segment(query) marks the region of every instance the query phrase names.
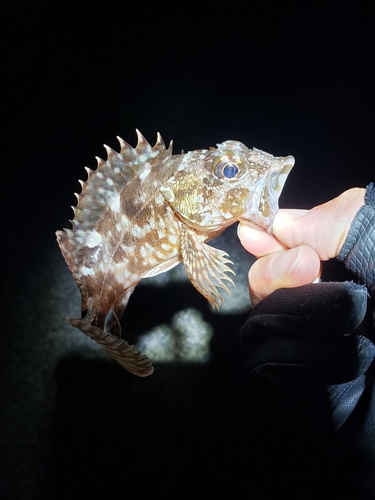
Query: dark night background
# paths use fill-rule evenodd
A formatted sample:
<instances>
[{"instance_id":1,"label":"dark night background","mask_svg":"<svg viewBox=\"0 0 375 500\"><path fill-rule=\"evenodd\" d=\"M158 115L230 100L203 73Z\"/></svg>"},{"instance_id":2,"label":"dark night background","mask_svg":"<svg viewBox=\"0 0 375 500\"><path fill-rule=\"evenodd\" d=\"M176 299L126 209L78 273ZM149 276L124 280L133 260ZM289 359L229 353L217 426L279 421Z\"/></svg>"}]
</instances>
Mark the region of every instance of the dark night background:
<instances>
[{"instance_id":1,"label":"dark night background","mask_svg":"<svg viewBox=\"0 0 375 500\"><path fill-rule=\"evenodd\" d=\"M135 2L108 0L53 0L46 2L17 3L2 17L3 119L2 233L1 368L1 450L0 497L4 499L146 498L153 497L168 499L199 498L256 499L294 497L291 492L269 497L262 494L262 481L272 482L276 471L258 481L255 465L257 450L244 444L238 423L237 374L241 361L237 334L249 308L245 276L253 258L241 249L234 229L223 234L220 245L236 261L237 287L222 314L216 314L186 280L181 269L136 289L123 324L126 338L134 343L150 332L167 330L177 344L168 359L162 355L151 378L139 379L127 373L63 321L65 315L75 315L79 308L78 292L56 244L54 230L69 226L79 178L85 178L84 165L95 168L94 155L104 156L103 142L118 150L116 134L135 146L135 127L153 144L158 130L167 143L173 138L175 152L207 147L231 138L277 155L293 154L297 160L280 200L281 207L311 208L354 186L363 186L375 179L374 152L375 115L374 16L361 2L332 7L303 2L293 8L282 2L213 3ZM184 334L184 319L211 334L201 341L210 354L205 363L199 357L199 345L178 350ZM325 279L341 280L349 277L335 261L325 266ZM306 493L295 498L316 498L318 484L306 482ZM336 451L318 458L330 470Z\"/></svg>"}]
</instances>

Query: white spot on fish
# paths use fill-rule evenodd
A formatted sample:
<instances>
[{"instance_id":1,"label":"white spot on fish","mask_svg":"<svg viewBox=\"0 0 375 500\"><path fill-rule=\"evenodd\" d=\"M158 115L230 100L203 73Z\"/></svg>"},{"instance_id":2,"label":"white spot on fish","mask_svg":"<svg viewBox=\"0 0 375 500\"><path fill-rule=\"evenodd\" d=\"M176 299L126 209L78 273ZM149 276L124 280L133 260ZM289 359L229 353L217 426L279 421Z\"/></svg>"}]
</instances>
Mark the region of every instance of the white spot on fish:
<instances>
[{"instance_id":1,"label":"white spot on fish","mask_svg":"<svg viewBox=\"0 0 375 500\"><path fill-rule=\"evenodd\" d=\"M85 244L86 240L86 231L82 230L83 229L79 229L75 231L75 238L76 242L77 242L82 245Z\"/></svg>"},{"instance_id":2,"label":"white spot on fish","mask_svg":"<svg viewBox=\"0 0 375 500\"><path fill-rule=\"evenodd\" d=\"M148 196L146 192L144 190L143 192L139 194L138 199L139 204L141 204L146 201Z\"/></svg>"},{"instance_id":3,"label":"white spot on fish","mask_svg":"<svg viewBox=\"0 0 375 500\"><path fill-rule=\"evenodd\" d=\"M173 203L174 199L174 193L171 189L167 187L168 188L163 188L161 189L162 193L166 199L168 201L172 203Z\"/></svg>"},{"instance_id":4,"label":"white spot on fish","mask_svg":"<svg viewBox=\"0 0 375 500\"><path fill-rule=\"evenodd\" d=\"M120 196L121 195L117 194L113 196L112 201L110 205L111 210L117 213L120 211Z\"/></svg>"},{"instance_id":5,"label":"white spot on fish","mask_svg":"<svg viewBox=\"0 0 375 500\"><path fill-rule=\"evenodd\" d=\"M143 258L146 258L148 256L148 252L147 252L146 248L142 247L140 249L140 253Z\"/></svg>"},{"instance_id":6,"label":"white spot on fish","mask_svg":"<svg viewBox=\"0 0 375 500\"><path fill-rule=\"evenodd\" d=\"M127 246L123 245L122 247L126 253L126 254L130 255L134 254L136 250L136 246L134 245L129 245Z\"/></svg>"},{"instance_id":7,"label":"white spot on fish","mask_svg":"<svg viewBox=\"0 0 375 500\"><path fill-rule=\"evenodd\" d=\"M130 225L130 233L133 235L131 236L137 237L142 236L143 233L142 228L135 224L134 223L131 227Z\"/></svg>"},{"instance_id":8,"label":"white spot on fish","mask_svg":"<svg viewBox=\"0 0 375 500\"><path fill-rule=\"evenodd\" d=\"M101 261L98 266L99 270L104 274L108 271L106 264L102 261Z\"/></svg>"},{"instance_id":9,"label":"white spot on fish","mask_svg":"<svg viewBox=\"0 0 375 500\"><path fill-rule=\"evenodd\" d=\"M83 266L82 265L81 270L82 275L87 276L94 276L95 274L94 270L85 266Z\"/></svg>"},{"instance_id":10,"label":"white spot on fish","mask_svg":"<svg viewBox=\"0 0 375 500\"><path fill-rule=\"evenodd\" d=\"M122 258L120 262L114 262L113 265L115 270L121 272L126 272L127 274L127 267L129 263L129 260L123 257Z\"/></svg>"},{"instance_id":11,"label":"white spot on fish","mask_svg":"<svg viewBox=\"0 0 375 500\"><path fill-rule=\"evenodd\" d=\"M146 168L139 176L140 180L143 182L148 176L150 172L150 168Z\"/></svg>"},{"instance_id":12,"label":"white spot on fish","mask_svg":"<svg viewBox=\"0 0 375 500\"><path fill-rule=\"evenodd\" d=\"M90 248L92 248L98 246L102 241L102 236L96 231L94 230L88 233L87 234L86 245Z\"/></svg>"},{"instance_id":13,"label":"white spot on fish","mask_svg":"<svg viewBox=\"0 0 375 500\"><path fill-rule=\"evenodd\" d=\"M119 284L125 285L126 282L130 282L129 277L130 277L130 273L125 269L120 273L121 272L116 272L114 275L114 276L116 280Z\"/></svg>"},{"instance_id":14,"label":"white spot on fish","mask_svg":"<svg viewBox=\"0 0 375 500\"><path fill-rule=\"evenodd\" d=\"M106 254L108 253L103 253L102 258L103 263L107 265L109 265L110 264L112 259L111 259L110 255Z\"/></svg>"},{"instance_id":15,"label":"white spot on fish","mask_svg":"<svg viewBox=\"0 0 375 500\"><path fill-rule=\"evenodd\" d=\"M155 198L155 204L158 206L164 205L165 204L165 200L163 196L159 195L158 194Z\"/></svg>"}]
</instances>

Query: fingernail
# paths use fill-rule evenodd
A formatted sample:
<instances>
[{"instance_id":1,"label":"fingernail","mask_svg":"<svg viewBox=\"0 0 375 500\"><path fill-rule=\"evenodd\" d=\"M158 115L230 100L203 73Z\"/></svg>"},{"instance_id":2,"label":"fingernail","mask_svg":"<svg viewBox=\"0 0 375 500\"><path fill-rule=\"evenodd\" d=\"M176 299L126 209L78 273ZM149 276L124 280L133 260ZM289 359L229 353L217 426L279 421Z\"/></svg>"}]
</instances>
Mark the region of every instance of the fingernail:
<instances>
[{"instance_id":1,"label":"fingernail","mask_svg":"<svg viewBox=\"0 0 375 500\"><path fill-rule=\"evenodd\" d=\"M301 257L303 250L302 246L296 248L290 249L277 255L271 260L270 265L270 269L272 277L277 278L285 278L291 273L298 263Z\"/></svg>"}]
</instances>

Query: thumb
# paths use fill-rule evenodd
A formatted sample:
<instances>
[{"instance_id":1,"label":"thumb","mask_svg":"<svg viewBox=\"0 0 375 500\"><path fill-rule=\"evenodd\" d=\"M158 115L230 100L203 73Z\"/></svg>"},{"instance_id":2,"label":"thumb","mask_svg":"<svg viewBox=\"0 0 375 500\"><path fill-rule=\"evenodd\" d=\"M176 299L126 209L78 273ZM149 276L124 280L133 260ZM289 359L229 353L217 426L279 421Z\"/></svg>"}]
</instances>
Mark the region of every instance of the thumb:
<instances>
[{"instance_id":1,"label":"thumb","mask_svg":"<svg viewBox=\"0 0 375 500\"><path fill-rule=\"evenodd\" d=\"M364 203L365 188L352 188L333 199L306 212L291 210L280 210L274 219L273 230L274 235L281 243L290 248L305 244L313 248L316 252L322 261L337 257L348 233L351 223L359 209Z\"/></svg>"}]
</instances>

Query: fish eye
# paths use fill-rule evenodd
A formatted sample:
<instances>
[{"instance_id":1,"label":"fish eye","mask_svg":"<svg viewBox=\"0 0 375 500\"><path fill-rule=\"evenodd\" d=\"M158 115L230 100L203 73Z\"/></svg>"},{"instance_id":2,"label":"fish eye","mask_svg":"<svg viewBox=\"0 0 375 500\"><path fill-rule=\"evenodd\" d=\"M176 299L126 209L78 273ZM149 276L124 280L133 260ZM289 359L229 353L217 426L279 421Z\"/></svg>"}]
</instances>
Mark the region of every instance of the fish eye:
<instances>
[{"instance_id":1,"label":"fish eye","mask_svg":"<svg viewBox=\"0 0 375 500\"><path fill-rule=\"evenodd\" d=\"M221 179L235 180L243 174L245 169L245 163L243 159L237 154L232 151L228 151L214 159L213 168L215 175Z\"/></svg>"},{"instance_id":2,"label":"fish eye","mask_svg":"<svg viewBox=\"0 0 375 500\"><path fill-rule=\"evenodd\" d=\"M222 167L222 173L224 177L229 178L233 178L237 176L239 172L239 168L238 167L235 163L227 163L226 165Z\"/></svg>"}]
</instances>

